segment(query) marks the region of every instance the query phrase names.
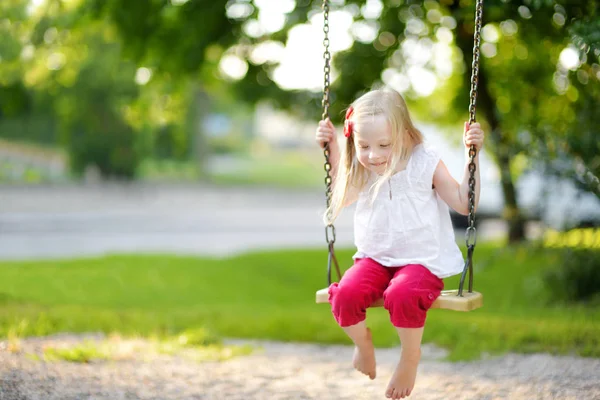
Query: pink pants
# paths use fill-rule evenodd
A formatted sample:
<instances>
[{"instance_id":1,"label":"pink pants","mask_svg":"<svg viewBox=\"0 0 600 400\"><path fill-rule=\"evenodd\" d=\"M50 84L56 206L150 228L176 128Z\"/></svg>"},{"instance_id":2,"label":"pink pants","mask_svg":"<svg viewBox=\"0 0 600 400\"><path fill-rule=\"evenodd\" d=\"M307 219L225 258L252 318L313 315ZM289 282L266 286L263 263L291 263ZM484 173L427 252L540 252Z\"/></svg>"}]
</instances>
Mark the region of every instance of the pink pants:
<instances>
[{"instance_id":1,"label":"pink pants","mask_svg":"<svg viewBox=\"0 0 600 400\"><path fill-rule=\"evenodd\" d=\"M340 282L332 284L329 288L329 299L334 317L340 326L344 327L354 325L366 319L366 309L376 300L383 297L385 309L390 313L390 320L395 327L406 328L418 328L424 326L427 311L440 294L444 286L443 281L422 265L414 264L398 267L386 267L369 258L355 259L354 265L345 272Z\"/></svg>"}]
</instances>

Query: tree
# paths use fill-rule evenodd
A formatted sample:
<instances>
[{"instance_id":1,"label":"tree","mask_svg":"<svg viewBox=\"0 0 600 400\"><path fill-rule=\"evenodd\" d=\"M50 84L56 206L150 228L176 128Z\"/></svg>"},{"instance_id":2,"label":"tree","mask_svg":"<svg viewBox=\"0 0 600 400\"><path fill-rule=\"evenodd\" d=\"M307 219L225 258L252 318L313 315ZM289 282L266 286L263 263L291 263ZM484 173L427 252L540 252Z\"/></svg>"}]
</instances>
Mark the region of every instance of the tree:
<instances>
[{"instance_id":1,"label":"tree","mask_svg":"<svg viewBox=\"0 0 600 400\"><path fill-rule=\"evenodd\" d=\"M110 34L110 27L105 23L88 20L78 29L74 29L76 20L73 7L64 6L61 2L51 1L41 4L40 9L28 9L29 1L16 1L11 3L8 23L3 25L10 28L2 41L4 45L14 43L14 55L1 63L0 68L12 73L5 74L13 81L3 88L20 88L28 107L15 107L21 102L12 98L2 105L2 112L7 119L36 120L43 116L44 124L29 132L18 131L18 139L43 141L54 144L59 141L68 151L72 169L75 173L82 173L89 166L95 166L104 177L133 178L142 155L138 135L122 111L124 106L132 102L138 95L138 88L134 81L136 65L122 59L119 44L111 43L107 38ZM16 108L17 112L7 112Z\"/></svg>"},{"instance_id":2,"label":"tree","mask_svg":"<svg viewBox=\"0 0 600 400\"><path fill-rule=\"evenodd\" d=\"M550 97L558 109L555 126L544 125L538 126L535 132L538 142L536 147L550 172L559 176L569 177L584 190L588 190L600 197L600 142L598 138L598 129L600 122L600 83L600 21L597 6L588 8L586 15L574 22L570 28L571 44L561 55L571 55L569 65L560 65L556 68L554 79L559 92Z\"/></svg>"},{"instance_id":3,"label":"tree","mask_svg":"<svg viewBox=\"0 0 600 400\"><path fill-rule=\"evenodd\" d=\"M597 147L587 145L596 135L594 106L597 102L598 66L592 59L598 57L598 5L596 1L510 0L490 0L485 2L484 18L485 22L479 85L478 114L490 131L491 149L500 170L505 206L504 218L509 222L509 241L524 239L524 218L518 205L514 180L519 171L519 159L537 157L541 160L564 158L570 161L579 159L590 175L597 176ZM335 101L331 109L331 117L339 118L342 109L364 90L383 82L399 87L418 112L439 123L451 126L466 118L469 90L468 82L473 42L474 0L412 1L392 0L386 3L350 0L331 2L353 14L354 22L369 27L375 33L369 40L356 37L352 47L333 58L338 77L333 86ZM319 94L300 91L282 91L273 80L272 74L277 63L269 60L253 64L250 55L255 46L268 40L284 42L291 27L307 21L309 15L319 11L321 1L296 0L294 9L288 12L285 26L279 32L269 35L247 35L242 27L257 18L256 3L243 0L205 2L159 0L144 2L87 0L85 9L116 22L126 47L139 59L151 60L157 68L193 76L209 64L215 67L214 59L231 52L248 61L248 70L244 78L232 86L241 98L253 102L267 97L281 107L311 114L316 119L319 106ZM568 79L556 79L561 51L574 44L580 57L588 58L566 74ZM439 80L437 89L424 98L415 88L410 69L416 67ZM429 56L414 59L415 51L429 52L434 45L449 48L444 70ZM572 127L575 120L585 120L587 139L582 141ZM378 13L367 12L367 3L381 6ZM568 142L568 147L556 146L556 142Z\"/></svg>"},{"instance_id":4,"label":"tree","mask_svg":"<svg viewBox=\"0 0 600 400\"><path fill-rule=\"evenodd\" d=\"M190 89L186 91L188 111L184 119L192 142L191 146L196 156L201 174L206 156L206 140L200 127L200 122L210 104L205 92L218 93L224 89L212 76L223 51L243 36L239 22L226 17L227 0L205 1L184 1L154 0L150 1L88 0L83 2L80 12L82 16L92 16L98 19L105 19L113 23L120 35L126 55L140 65L144 65L158 74L176 80Z\"/></svg>"},{"instance_id":5,"label":"tree","mask_svg":"<svg viewBox=\"0 0 600 400\"><path fill-rule=\"evenodd\" d=\"M104 177L133 178L142 159L149 155L158 132L168 132L174 143L169 153L181 158L191 145L182 128L187 106L186 88L167 73L153 75L149 68L141 68L125 57L113 24L107 19L95 19L81 12L76 3L48 0L39 4L39 8L29 8L30 2L26 0L15 1L0 4L0 11L6 18L0 24L1 39L0 44L0 93L5 94L0 99L0 118L3 130L2 135L13 139L26 140L64 146L68 151L72 169L77 174L81 173L89 166L96 166Z\"/></svg>"},{"instance_id":6,"label":"tree","mask_svg":"<svg viewBox=\"0 0 600 400\"><path fill-rule=\"evenodd\" d=\"M53 129L47 129L41 131L35 127L40 123L46 126L51 126L55 121L44 112L46 107L35 99L25 82L26 70L23 66L31 57L31 47L23 44L21 39L29 36L35 24L27 18L27 0L16 0L9 2L1 2L0 7L0 14L3 18L0 23L0 135L11 139L32 140L50 144L55 138L55 133Z\"/></svg>"}]
</instances>

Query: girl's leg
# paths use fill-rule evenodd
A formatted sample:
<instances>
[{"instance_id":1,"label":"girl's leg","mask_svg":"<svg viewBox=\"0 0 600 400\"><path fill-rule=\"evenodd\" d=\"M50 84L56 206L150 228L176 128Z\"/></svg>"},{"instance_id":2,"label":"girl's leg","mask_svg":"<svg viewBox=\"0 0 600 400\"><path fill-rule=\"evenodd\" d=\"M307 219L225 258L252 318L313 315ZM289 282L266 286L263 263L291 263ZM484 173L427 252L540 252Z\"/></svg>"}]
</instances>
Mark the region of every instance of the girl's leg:
<instances>
[{"instance_id":1,"label":"girl's leg","mask_svg":"<svg viewBox=\"0 0 600 400\"><path fill-rule=\"evenodd\" d=\"M401 355L400 360L393 374L386 391L386 397L393 399L401 399L409 396L413 390L416 378L417 370L421 355L421 342L424 330L424 326L420 328L397 328L401 343Z\"/></svg>"},{"instance_id":2,"label":"girl's leg","mask_svg":"<svg viewBox=\"0 0 600 400\"><path fill-rule=\"evenodd\" d=\"M345 332L352 340L355 345L353 360L353 364L354 368L365 375L369 376L370 379L375 379L376 375L376 364L375 351L371 335L371 331L366 326L365 320L364 320L354 325L342 328Z\"/></svg>"},{"instance_id":3,"label":"girl's leg","mask_svg":"<svg viewBox=\"0 0 600 400\"><path fill-rule=\"evenodd\" d=\"M391 273L389 269L382 266L373 260L366 258L357 260L353 266L345 272L340 282L332 284L329 289L329 300L332 306L332 313L338 323L355 344L353 363L355 368L372 379L376 377L376 365L374 349L370 331L366 326L365 320L366 316L366 309L376 300L381 297L391 278Z\"/></svg>"},{"instance_id":4,"label":"girl's leg","mask_svg":"<svg viewBox=\"0 0 600 400\"><path fill-rule=\"evenodd\" d=\"M424 328L426 313L443 289L443 281L435 276L426 268L420 265L408 265L401 268L396 272L384 294L384 306L390 313L390 319L397 330L401 343L401 355L400 360L394 372L386 391L386 397L393 399L400 399L409 396L413 389L421 354L421 344Z\"/></svg>"}]
</instances>

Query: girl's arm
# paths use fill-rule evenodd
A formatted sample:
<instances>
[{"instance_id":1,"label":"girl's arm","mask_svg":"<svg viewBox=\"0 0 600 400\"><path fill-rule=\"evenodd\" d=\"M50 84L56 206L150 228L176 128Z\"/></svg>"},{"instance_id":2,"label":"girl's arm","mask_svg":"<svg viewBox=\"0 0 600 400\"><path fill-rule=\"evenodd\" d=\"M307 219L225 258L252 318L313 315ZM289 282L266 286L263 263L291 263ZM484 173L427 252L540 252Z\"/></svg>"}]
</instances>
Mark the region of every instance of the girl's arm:
<instances>
[{"instance_id":1,"label":"girl's arm","mask_svg":"<svg viewBox=\"0 0 600 400\"><path fill-rule=\"evenodd\" d=\"M442 160L439 162L434 173L433 180L433 184L435 189L442 199L453 209L457 212L464 215L468 215L469 211L469 202L468 198L470 173L468 167L470 163L469 151L470 145L475 145L477 152L474 162L476 167L475 174L475 209L476 211L479 200L480 189L479 154L483 146L484 134L477 122L470 126L466 126L464 138L464 142L466 147L465 154L466 161L463 178L460 184L452 177Z\"/></svg>"}]
</instances>

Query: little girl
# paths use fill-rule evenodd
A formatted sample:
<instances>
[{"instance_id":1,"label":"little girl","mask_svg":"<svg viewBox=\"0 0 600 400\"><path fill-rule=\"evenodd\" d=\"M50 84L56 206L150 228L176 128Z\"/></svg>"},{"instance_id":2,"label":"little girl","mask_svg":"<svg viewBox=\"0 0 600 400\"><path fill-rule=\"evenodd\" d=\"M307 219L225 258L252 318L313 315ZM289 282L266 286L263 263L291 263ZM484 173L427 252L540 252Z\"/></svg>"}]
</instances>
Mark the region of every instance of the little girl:
<instances>
[{"instance_id":1,"label":"little girl","mask_svg":"<svg viewBox=\"0 0 600 400\"><path fill-rule=\"evenodd\" d=\"M454 237L448 206L462 214L468 214L468 148L474 144L478 154L483 145L484 134L477 122L470 126L465 124L464 142L467 156L464 176L460 184L452 177L436 151L425 145L421 132L413 125L406 105L400 94L393 90L385 88L371 91L357 99L347 110L344 127L345 145L341 156L333 124L327 119L320 122L316 132L316 141L322 147L329 142L334 187L329 213L334 220L343 208L357 201L354 219L354 233L357 249L352 267L346 271L339 283L333 283L329 288L329 299L335 319L355 344L353 364L357 370L374 380L376 373L376 362L371 333L365 324L366 310L374 301L382 297L392 323L397 329L401 343L401 357L385 393L387 398L398 399L409 396L414 386L420 355L420 348L427 311L444 288L442 279L462 272L464 261ZM478 155L475 160L476 170L475 205L479 197L479 170Z\"/></svg>"}]
</instances>

